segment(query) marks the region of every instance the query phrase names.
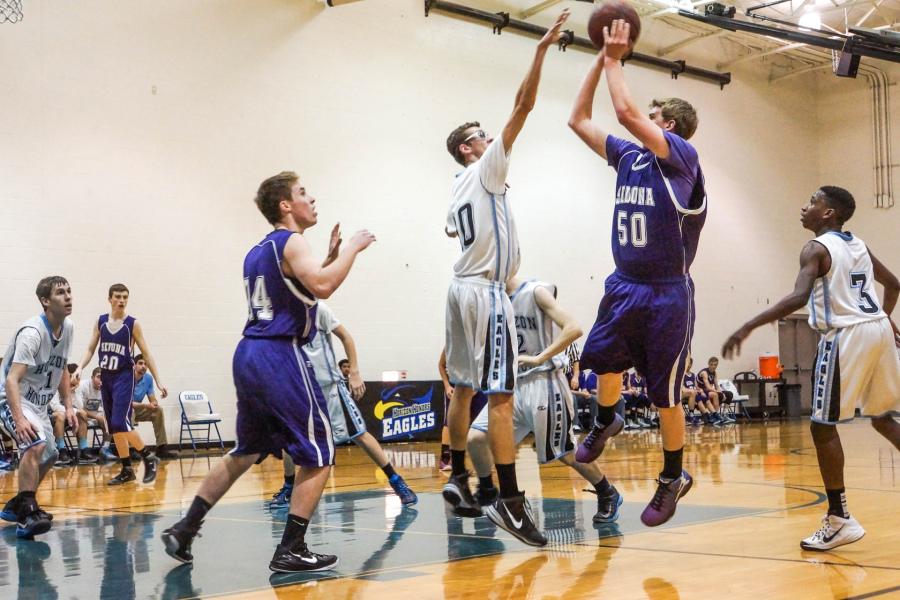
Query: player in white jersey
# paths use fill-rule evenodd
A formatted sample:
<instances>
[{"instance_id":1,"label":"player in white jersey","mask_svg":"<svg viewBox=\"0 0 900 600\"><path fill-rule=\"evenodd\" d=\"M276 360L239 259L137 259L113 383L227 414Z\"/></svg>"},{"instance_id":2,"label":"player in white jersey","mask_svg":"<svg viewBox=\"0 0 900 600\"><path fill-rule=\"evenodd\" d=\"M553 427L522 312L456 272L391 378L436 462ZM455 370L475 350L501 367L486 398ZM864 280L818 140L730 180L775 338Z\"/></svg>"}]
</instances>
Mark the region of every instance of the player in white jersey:
<instances>
[{"instance_id":1,"label":"player in white jersey","mask_svg":"<svg viewBox=\"0 0 900 600\"><path fill-rule=\"evenodd\" d=\"M478 122L465 123L450 133L446 149L465 170L457 175L452 187L446 233L460 241L462 255L455 265L447 300L445 345L449 378L454 390L448 413L452 475L443 490L443 497L457 515L473 517L483 514L469 488L465 460L470 404L477 389L489 395L490 442L498 473L500 495L496 502L484 511L493 522L528 545L545 546L548 540L536 528L516 479L512 421L516 358L516 349L512 339L513 311L504 285L516 272L519 262L518 238L507 192L506 180L511 149L535 103L544 58L549 47L559 40L561 27L569 15L565 10L540 41L530 68L516 95L514 110L496 141L483 130Z\"/></svg>"},{"instance_id":2,"label":"player in white jersey","mask_svg":"<svg viewBox=\"0 0 900 600\"><path fill-rule=\"evenodd\" d=\"M3 357L0 384L0 426L6 434L17 442L20 456L18 479L19 493L6 504L0 516L5 520L17 522L16 537L29 539L50 529L52 517L38 506L35 495L37 488L58 457L47 405L58 391L63 404L67 422L73 430L77 428L77 420L72 405L70 382L66 369L73 333L73 323L68 317L72 310L72 294L70 284L61 276L52 276L41 279L35 291L44 310L43 314L28 320L17 329Z\"/></svg>"},{"instance_id":3,"label":"player in white jersey","mask_svg":"<svg viewBox=\"0 0 900 600\"><path fill-rule=\"evenodd\" d=\"M890 317L900 294L900 281L874 256L861 239L841 229L855 211L855 201L850 193L840 187L822 186L801 211L802 225L818 236L806 244L800 256L801 265L793 293L745 324L726 341L722 353L727 357L739 351L741 343L756 327L782 318L808 305L810 325L819 332L819 345L812 376L812 417L811 430L828 499L828 511L819 530L801 541L801 548L808 550L826 550L857 541L866 532L847 510L843 476L844 454L835 424L852 420L858 407L864 416L870 416L873 427L900 451L900 425L891 416L900 413L900 332ZM875 280L884 287L884 297L880 306L874 284Z\"/></svg>"},{"instance_id":4,"label":"player in white jersey","mask_svg":"<svg viewBox=\"0 0 900 600\"><path fill-rule=\"evenodd\" d=\"M538 461L541 465L557 459L571 467L592 485L598 497L598 510L592 519L596 523L611 522L617 519L622 497L601 472L596 462L580 464L574 460L573 402L564 370L567 365L566 348L583 334L575 319L556 302L556 286L538 281L524 281L514 277L507 284L514 311L519 361L513 418L514 440L517 445L530 433L534 433ZM468 449L479 479L476 499L482 506L490 504L498 495L491 478L492 456L487 442L488 416L486 407L474 421L469 432ZM554 325L560 330L554 338Z\"/></svg>"},{"instance_id":5,"label":"player in white jersey","mask_svg":"<svg viewBox=\"0 0 900 600\"><path fill-rule=\"evenodd\" d=\"M416 504L418 498L390 463L378 441L366 429L365 420L356 402L365 394L365 385L360 373L355 343L347 328L342 325L328 305L319 299L317 306L316 323L316 335L303 349L312 365L316 380L327 402L334 444L341 444L351 441L364 450L370 458L383 472L404 506ZM289 505L294 482L294 463L286 453L283 458L285 482L282 489L274 495L270 507L277 508ZM349 387L345 383L335 355L332 339L332 333L340 340L350 364L350 370L348 375Z\"/></svg>"}]
</instances>

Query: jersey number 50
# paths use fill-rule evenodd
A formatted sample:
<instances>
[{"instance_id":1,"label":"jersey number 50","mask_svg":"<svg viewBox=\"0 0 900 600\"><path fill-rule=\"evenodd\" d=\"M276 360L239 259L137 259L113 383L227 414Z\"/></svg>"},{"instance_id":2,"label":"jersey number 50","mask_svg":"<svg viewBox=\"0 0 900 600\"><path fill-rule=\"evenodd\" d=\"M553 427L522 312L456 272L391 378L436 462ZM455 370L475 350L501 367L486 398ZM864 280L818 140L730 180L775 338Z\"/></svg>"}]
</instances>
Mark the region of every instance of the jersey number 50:
<instances>
[{"instance_id":1,"label":"jersey number 50","mask_svg":"<svg viewBox=\"0 0 900 600\"><path fill-rule=\"evenodd\" d=\"M619 244L622 246L627 246L630 238L631 245L635 247L645 247L647 244L647 230L645 213L639 212L635 212L630 215L630 220L627 211L617 211L616 222Z\"/></svg>"}]
</instances>

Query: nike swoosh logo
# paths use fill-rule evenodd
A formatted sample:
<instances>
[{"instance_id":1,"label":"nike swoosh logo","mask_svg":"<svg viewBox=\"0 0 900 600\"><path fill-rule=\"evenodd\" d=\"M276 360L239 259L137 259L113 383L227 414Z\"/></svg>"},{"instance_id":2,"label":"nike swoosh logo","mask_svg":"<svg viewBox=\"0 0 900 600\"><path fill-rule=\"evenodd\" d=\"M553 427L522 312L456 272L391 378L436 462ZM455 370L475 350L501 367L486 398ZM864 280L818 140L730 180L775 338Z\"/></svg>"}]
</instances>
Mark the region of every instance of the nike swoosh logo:
<instances>
[{"instance_id":1,"label":"nike swoosh logo","mask_svg":"<svg viewBox=\"0 0 900 600\"><path fill-rule=\"evenodd\" d=\"M843 525L841 528L836 531L835 532L832 536L828 537L823 537L823 541L826 543L830 543L838 534L843 528Z\"/></svg>"},{"instance_id":2,"label":"nike swoosh logo","mask_svg":"<svg viewBox=\"0 0 900 600\"><path fill-rule=\"evenodd\" d=\"M646 162L645 164L639 165L636 163L633 164L631 168L632 171L637 171L641 170L645 168L651 164L650 162Z\"/></svg>"},{"instance_id":3,"label":"nike swoosh logo","mask_svg":"<svg viewBox=\"0 0 900 600\"><path fill-rule=\"evenodd\" d=\"M509 518L512 522L516 529L520 529L522 527L523 521L524 520L517 520L513 517L508 508L505 504L504 508Z\"/></svg>"},{"instance_id":4,"label":"nike swoosh logo","mask_svg":"<svg viewBox=\"0 0 900 600\"><path fill-rule=\"evenodd\" d=\"M316 564L317 562L318 561L314 558L309 558L301 556L292 552L291 554L296 557L309 564Z\"/></svg>"}]
</instances>

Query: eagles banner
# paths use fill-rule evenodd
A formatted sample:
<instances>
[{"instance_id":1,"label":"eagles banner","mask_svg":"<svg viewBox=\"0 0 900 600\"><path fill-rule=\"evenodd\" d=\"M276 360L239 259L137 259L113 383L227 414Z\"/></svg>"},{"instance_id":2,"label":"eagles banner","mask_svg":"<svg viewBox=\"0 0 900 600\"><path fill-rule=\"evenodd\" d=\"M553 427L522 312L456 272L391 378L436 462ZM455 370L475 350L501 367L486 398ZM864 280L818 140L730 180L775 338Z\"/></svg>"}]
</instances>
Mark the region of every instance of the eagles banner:
<instances>
[{"instance_id":1,"label":"eagles banner","mask_svg":"<svg viewBox=\"0 0 900 600\"><path fill-rule=\"evenodd\" d=\"M358 404L364 416L368 430L377 440L385 442L439 440L443 424L445 407L442 382L429 381L402 381L400 382L366 382L366 393Z\"/></svg>"}]
</instances>

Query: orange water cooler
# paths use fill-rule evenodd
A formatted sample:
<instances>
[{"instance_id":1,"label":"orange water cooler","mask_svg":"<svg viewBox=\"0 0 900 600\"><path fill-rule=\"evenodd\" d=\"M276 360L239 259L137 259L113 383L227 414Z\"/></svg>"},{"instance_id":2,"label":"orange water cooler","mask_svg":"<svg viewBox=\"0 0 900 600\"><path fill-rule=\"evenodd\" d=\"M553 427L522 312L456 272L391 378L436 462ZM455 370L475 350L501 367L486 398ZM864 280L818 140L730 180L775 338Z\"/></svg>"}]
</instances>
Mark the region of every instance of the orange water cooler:
<instances>
[{"instance_id":1,"label":"orange water cooler","mask_svg":"<svg viewBox=\"0 0 900 600\"><path fill-rule=\"evenodd\" d=\"M779 358L777 355L768 354L759 356L759 374L760 378L769 379L780 379L783 371L783 365L779 364Z\"/></svg>"}]
</instances>

